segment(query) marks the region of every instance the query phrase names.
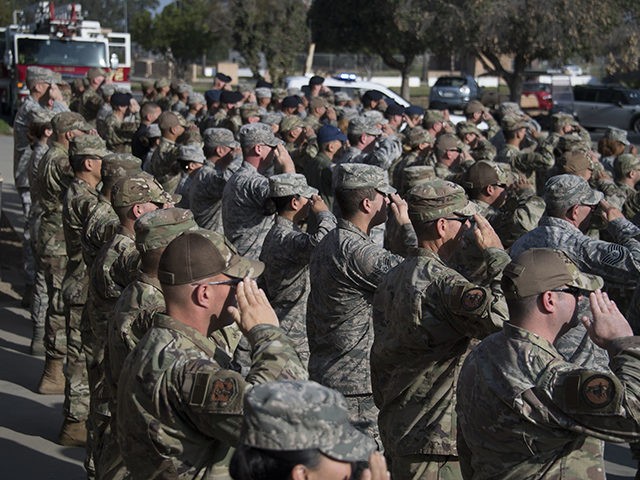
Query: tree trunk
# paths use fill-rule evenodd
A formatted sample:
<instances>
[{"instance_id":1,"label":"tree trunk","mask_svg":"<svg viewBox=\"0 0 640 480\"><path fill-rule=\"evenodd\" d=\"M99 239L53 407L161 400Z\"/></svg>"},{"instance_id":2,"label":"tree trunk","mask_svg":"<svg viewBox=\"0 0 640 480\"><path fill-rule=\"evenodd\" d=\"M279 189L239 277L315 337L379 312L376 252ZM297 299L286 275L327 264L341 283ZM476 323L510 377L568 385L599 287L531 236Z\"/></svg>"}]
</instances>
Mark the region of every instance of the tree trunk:
<instances>
[{"instance_id":1,"label":"tree trunk","mask_svg":"<svg viewBox=\"0 0 640 480\"><path fill-rule=\"evenodd\" d=\"M401 84L401 90L400 95L408 101L410 101L410 94L409 77L409 73L410 65L406 65L401 70L401 75L402 79Z\"/></svg>"}]
</instances>

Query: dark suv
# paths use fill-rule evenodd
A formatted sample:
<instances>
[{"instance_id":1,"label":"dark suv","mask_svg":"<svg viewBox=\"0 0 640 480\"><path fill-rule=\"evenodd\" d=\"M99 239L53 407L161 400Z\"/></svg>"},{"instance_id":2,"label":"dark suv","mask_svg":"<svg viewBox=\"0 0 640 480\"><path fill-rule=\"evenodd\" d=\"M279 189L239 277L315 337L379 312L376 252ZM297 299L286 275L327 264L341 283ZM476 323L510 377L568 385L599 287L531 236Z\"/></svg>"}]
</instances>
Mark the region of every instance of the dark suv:
<instances>
[{"instance_id":1,"label":"dark suv","mask_svg":"<svg viewBox=\"0 0 640 480\"><path fill-rule=\"evenodd\" d=\"M479 99L482 93L481 89L473 77L469 75L463 75L461 76L447 76L438 78L433 87L431 88L429 98L429 108L434 109L441 109L458 110L463 108L470 100Z\"/></svg>"},{"instance_id":2,"label":"dark suv","mask_svg":"<svg viewBox=\"0 0 640 480\"><path fill-rule=\"evenodd\" d=\"M640 133L640 91L620 86L608 85L593 86L589 85L574 86L574 110L579 121L585 128L606 128L611 126Z\"/></svg>"}]
</instances>

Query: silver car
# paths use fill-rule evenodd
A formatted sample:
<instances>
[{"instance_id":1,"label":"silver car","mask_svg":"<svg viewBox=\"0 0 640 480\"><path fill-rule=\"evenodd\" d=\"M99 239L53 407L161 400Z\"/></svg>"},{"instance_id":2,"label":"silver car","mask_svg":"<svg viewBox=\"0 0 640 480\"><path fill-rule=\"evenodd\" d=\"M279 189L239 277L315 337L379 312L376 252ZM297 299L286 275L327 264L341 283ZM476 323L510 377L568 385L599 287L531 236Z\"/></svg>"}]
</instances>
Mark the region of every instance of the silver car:
<instances>
[{"instance_id":1,"label":"silver car","mask_svg":"<svg viewBox=\"0 0 640 480\"><path fill-rule=\"evenodd\" d=\"M606 128L611 126L640 133L640 91L619 86L601 85L603 86L581 85L574 87L574 111L581 125L587 128Z\"/></svg>"}]
</instances>

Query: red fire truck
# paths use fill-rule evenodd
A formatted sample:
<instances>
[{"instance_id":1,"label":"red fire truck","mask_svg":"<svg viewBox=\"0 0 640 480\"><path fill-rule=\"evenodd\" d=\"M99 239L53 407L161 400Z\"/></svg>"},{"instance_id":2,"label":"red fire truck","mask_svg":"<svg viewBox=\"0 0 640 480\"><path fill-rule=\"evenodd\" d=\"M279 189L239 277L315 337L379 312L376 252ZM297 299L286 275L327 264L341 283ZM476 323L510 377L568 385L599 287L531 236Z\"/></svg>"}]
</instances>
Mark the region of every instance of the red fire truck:
<instances>
[{"instance_id":1,"label":"red fire truck","mask_svg":"<svg viewBox=\"0 0 640 480\"><path fill-rule=\"evenodd\" d=\"M51 2L39 2L31 15L24 11L15 11L13 15L13 23L6 27L0 27L0 101L5 112L14 112L22 101L28 94L25 81L27 67L35 65L48 68L61 74L63 78L68 81L78 77L84 77L91 67L100 67L112 72L114 82L128 85L131 65L131 50L130 35L126 33L118 33L102 28L99 22L84 19L81 5L76 3L57 7Z\"/></svg>"}]
</instances>

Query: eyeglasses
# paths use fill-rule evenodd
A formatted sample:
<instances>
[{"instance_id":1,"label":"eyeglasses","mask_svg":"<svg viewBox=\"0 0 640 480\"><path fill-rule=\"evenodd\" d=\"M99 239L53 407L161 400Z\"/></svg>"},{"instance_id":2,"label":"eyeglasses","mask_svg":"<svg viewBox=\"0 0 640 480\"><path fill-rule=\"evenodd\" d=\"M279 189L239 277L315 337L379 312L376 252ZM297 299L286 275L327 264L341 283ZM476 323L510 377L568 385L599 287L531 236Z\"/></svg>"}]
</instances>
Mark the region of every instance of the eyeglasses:
<instances>
[{"instance_id":1,"label":"eyeglasses","mask_svg":"<svg viewBox=\"0 0 640 480\"><path fill-rule=\"evenodd\" d=\"M463 216L461 217L443 217L443 219L450 221L455 221L459 222L463 224L467 222L473 222L475 217L471 216Z\"/></svg>"},{"instance_id":2,"label":"eyeglasses","mask_svg":"<svg viewBox=\"0 0 640 480\"><path fill-rule=\"evenodd\" d=\"M549 291L564 293L567 293L573 295L574 297L585 296L585 291L582 289L576 287L572 287L570 286L563 289L553 289Z\"/></svg>"},{"instance_id":3,"label":"eyeglasses","mask_svg":"<svg viewBox=\"0 0 640 480\"><path fill-rule=\"evenodd\" d=\"M506 189L508 186L507 184L501 183L495 183L497 184L492 184L492 186L504 188L502 189Z\"/></svg>"},{"instance_id":4,"label":"eyeglasses","mask_svg":"<svg viewBox=\"0 0 640 480\"><path fill-rule=\"evenodd\" d=\"M595 209L596 209L598 205L597 204L595 205L582 204L580 205L588 207L592 210L590 211L595 211Z\"/></svg>"},{"instance_id":5,"label":"eyeglasses","mask_svg":"<svg viewBox=\"0 0 640 480\"><path fill-rule=\"evenodd\" d=\"M225 280L223 281L205 282L191 284L194 286L205 285L223 285L236 286L243 280L241 279L237 278L235 279Z\"/></svg>"}]
</instances>

